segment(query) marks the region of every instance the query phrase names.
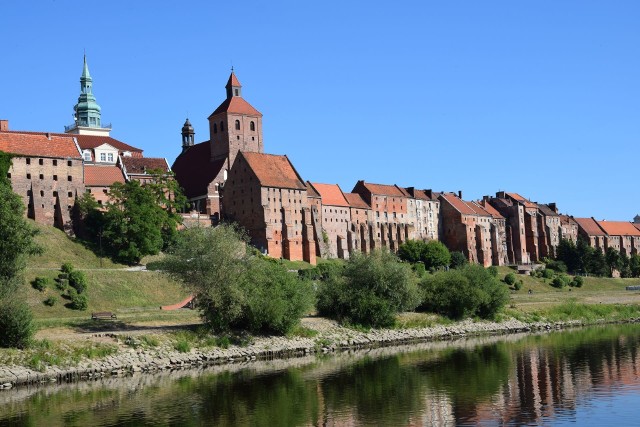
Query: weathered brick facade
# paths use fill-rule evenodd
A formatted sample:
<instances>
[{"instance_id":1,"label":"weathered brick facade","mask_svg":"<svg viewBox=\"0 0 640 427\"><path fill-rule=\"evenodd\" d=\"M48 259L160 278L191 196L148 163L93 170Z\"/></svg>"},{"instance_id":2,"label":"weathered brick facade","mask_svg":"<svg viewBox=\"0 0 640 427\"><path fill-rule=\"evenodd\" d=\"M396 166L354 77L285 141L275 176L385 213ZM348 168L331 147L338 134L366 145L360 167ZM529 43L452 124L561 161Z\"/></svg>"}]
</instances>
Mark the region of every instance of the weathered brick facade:
<instances>
[{"instance_id":1,"label":"weathered brick facade","mask_svg":"<svg viewBox=\"0 0 640 427\"><path fill-rule=\"evenodd\" d=\"M322 235L323 241L323 245L326 245L326 251L325 256L332 258L348 259L350 251L349 240L349 232L351 229L351 221L350 206L341 189L337 184L332 184L310 183L316 193L321 196L321 232L316 234Z\"/></svg>"},{"instance_id":2,"label":"weathered brick facade","mask_svg":"<svg viewBox=\"0 0 640 427\"><path fill-rule=\"evenodd\" d=\"M513 264L528 264L531 262L530 253L528 249L528 242L533 244L533 239L527 237L527 223L525 220L525 205L507 196L506 192L498 192L495 197L485 196L483 200L487 202L501 214L506 220L507 248L509 262ZM531 219L529 218L529 231L531 234Z\"/></svg>"}]
</instances>

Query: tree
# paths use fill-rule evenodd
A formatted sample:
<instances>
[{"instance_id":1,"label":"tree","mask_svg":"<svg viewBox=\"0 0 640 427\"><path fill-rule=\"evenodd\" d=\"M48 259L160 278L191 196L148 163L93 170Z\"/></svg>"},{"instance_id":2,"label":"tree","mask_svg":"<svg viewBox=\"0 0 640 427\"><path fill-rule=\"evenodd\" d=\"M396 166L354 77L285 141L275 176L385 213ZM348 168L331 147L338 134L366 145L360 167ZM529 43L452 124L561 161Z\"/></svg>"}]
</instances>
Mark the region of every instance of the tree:
<instances>
[{"instance_id":1,"label":"tree","mask_svg":"<svg viewBox=\"0 0 640 427\"><path fill-rule=\"evenodd\" d=\"M347 263L342 275L322 283L318 291L318 302L317 307L320 314L343 322L375 327L387 327L394 324L397 313L415 308L419 302L419 293L411 269L408 265L398 262L398 258L387 250L376 250L369 254L354 254Z\"/></svg>"},{"instance_id":2,"label":"tree","mask_svg":"<svg viewBox=\"0 0 640 427\"><path fill-rule=\"evenodd\" d=\"M574 272L579 270L580 262L579 257L578 250L574 242L570 240L562 238L558 246L556 259L563 262L566 266L568 271Z\"/></svg>"},{"instance_id":3,"label":"tree","mask_svg":"<svg viewBox=\"0 0 640 427\"><path fill-rule=\"evenodd\" d=\"M635 254L630 257L629 264L630 272L632 277L640 277L640 255L636 254Z\"/></svg>"},{"instance_id":4,"label":"tree","mask_svg":"<svg viewBox=\"0 0 640 427\"><path fill-rule=\"evenodd\" d=\"M227 332L238 329L258 333L269 333L284 334L290 331L312 305L313 291L309 282L300 279L280 265L268 261L248 248L245 235L232 225L222 224L214 228L192 228L181 231L174 245L165 259L159 263L161 269L183 283L188 292L194 295L196 306L200 309L204 322L215 332Z\"/></svg>"},{"instance_id":5,"label":"tree","mask_svg":"<svg viewBox=\"0 0 640 427\"><path fill-rule=\"evenodd\" d=\"M412 263L416 263L422 260L425 244L423 241L415 240L409 240L399 246L397 254L400 259L407 262Z\"/></svg>"},{"instance_id":6,"label":"tree","mask_svg":"<svg viewBox=\"0 0 640 427\"><path fill-rule=\"evenodd\" d=\"M622 260L620 253L616 249L612 247L607 247L605 254L605 258L606 262L609 267L611 277L613 274L614 270L619 272L623 269L623 265Z\"/></svg>"},{"instance_id":7,"label":"tree","mask_svg":"<svg viewBox=\"0 0 640 427\"><path fill-rule=\"evenodd\" d=\"M468 260L466 256L461 252L457 251L451 253L450 267L454 269L460 268L463 267L468 264Z\"/></svg>"},{"instance_id":8,"label":"tree","mask_svg":"<svg viewBox=\"0 0 640 427\"><path fill-rule=\"evenodd\" d=\"M451 261L451 255L447 247L442 242L435 240L431 240L426 243L423 249L422 260L426 269L445 267L449 265Z\"/></svg>"}]
</instances>

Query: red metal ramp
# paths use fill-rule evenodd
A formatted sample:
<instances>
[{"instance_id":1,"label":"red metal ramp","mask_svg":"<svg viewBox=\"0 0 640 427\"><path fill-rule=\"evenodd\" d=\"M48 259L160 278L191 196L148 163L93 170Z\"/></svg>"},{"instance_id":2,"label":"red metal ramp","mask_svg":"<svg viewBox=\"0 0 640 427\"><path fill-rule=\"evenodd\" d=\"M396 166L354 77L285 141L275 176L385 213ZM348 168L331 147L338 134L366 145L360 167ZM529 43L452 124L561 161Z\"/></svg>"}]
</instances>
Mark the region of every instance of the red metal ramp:
<instances>
[{"instance_id":1,"label":"red metal ramp","mask_svg":"<svg viewBox=\"0 0 640 427\"><path fill-rule=\"evenodd\" d=\"M193 308L192 303L194 297L193 295L188 297L182 301L176 304L163 306L160 307L161 310L167 310L165 311L175 310L186 307L189 308Z\"/></svg>"}]
</instances>

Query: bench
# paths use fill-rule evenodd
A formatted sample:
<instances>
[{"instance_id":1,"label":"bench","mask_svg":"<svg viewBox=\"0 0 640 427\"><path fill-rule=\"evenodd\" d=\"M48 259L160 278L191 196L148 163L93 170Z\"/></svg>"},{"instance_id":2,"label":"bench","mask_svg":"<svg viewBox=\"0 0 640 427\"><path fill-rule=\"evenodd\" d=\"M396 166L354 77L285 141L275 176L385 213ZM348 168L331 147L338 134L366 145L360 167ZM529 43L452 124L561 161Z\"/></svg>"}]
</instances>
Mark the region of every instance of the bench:
<instances>
[{"instance_id":1,"label":"bench","mask_svg":"<svg viewBox=\"0 0 640 427\"><path fill-rule=\"evenodd\" d=\"M111 319L117 319L117 317L115 313L109 312L95 312L91 314L91 316L92 320Z\"/></svg>"}]
</instances>

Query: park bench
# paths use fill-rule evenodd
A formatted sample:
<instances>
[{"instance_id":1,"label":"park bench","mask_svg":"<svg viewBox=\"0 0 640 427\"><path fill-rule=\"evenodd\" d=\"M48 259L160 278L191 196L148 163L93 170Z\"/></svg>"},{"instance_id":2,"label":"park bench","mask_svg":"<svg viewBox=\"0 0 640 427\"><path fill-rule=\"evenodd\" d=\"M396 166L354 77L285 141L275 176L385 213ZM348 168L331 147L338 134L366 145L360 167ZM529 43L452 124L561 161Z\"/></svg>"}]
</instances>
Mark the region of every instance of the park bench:
<instances>
[{"instance_id":1,"label":"park bench","mask_svg":"<svg viewBox=\"0 0 640 427\"><path fill-rule=\"evenodd\" d=\"M117 319L117 317L115 313L109 312L95 312L91 314L91 318L94 320L109 319Z\"/></svg>"}]
</instances>

